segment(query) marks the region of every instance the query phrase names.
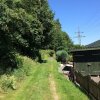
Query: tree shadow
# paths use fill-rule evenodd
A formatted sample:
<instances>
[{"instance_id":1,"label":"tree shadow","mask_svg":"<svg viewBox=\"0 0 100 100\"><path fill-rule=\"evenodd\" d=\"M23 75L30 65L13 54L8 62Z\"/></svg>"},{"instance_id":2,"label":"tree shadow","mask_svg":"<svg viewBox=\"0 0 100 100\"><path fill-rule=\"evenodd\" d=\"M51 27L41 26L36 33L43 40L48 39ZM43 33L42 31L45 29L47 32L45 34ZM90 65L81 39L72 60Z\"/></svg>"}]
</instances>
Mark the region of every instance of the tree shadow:
<instances>
[{"instance_id":1,"label":"tree shadow","mask_svg":"<svg viewBox=\"0 0 100 100\"><path fill-rule=\"evenodd\" d=\"M47 63L47 60L42 60L38 63Z\"/></svg>"}]
</instances>

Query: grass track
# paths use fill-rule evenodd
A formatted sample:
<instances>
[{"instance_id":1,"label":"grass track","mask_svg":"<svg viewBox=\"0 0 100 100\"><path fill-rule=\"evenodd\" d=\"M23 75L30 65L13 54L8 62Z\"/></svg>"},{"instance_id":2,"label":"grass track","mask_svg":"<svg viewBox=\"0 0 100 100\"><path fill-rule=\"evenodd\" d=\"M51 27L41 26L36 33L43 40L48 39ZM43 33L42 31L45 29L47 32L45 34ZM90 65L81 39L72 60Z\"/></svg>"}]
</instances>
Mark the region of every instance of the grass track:
<instances>
[{"instance_id":1,"label":"grass track","mask_svg":"<svg viewBox=\"0 0 100 100\"><path fill-rule=\"evenodd\" d=\"M58 73L58 66L59 66L57 62L52 58L48 58L47 63L38 64L40 63L35 64L33 63L36 63L31 61L33 60L27 60L26 58L26 62L32 62L33 66L33 71L32 75L27 77L24 81L20 83L20 87L19 89L14 91L10 91L10 92L6 94L2 94L2 98L0 100L54 100L53 97L50 85L49 78L51 74L53 78L54 83L55 82L57 94L59 98L59 100L89 100L87 96L84 94L69 81L67 80L66 79L62 74Z\"/></svg>"},{"instance_id":2,"label":"grass track","mask_svg":"<svg viewBox=\"0 0 100 100\"><path fill-rule=\"evenodd\" d=\"M58 73L58 66L59 66L57 62L55 60L51 60L50 62L49 60L49 65L53 65L51 67L51 72L54 78L56 84L57 92L59 96L59 100L89 100L89 98L81 91L77 88L76 87L73 83L66 79L67 78L62 75L63 74Z\"/></svg>"}]
</instances>

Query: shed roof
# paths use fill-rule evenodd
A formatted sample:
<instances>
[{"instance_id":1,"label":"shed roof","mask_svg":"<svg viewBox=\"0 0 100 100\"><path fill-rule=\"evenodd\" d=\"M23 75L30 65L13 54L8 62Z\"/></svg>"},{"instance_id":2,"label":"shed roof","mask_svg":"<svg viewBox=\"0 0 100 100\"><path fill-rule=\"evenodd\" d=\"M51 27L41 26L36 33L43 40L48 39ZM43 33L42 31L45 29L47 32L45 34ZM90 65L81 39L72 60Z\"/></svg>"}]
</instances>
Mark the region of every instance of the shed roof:
<instances>
[{"instance_id":1,"label":"shed roof","mask_svg":"<svg viewBox=\"0 0 100 100\"><path fill-rule=\"evenodd\" d=\"M76 49L69 51L72 53L76 52L80 52L91 51L100 51L100 47L96 48L88 48L80 49Z\"/></svg>"},{"instance_id":2,"label":"shed roof","mask_svg":"<svg viewBox=\"0 0 100 100\"><path fill-rule=\"evenodd\" d=\"M76 52L80 52L93 51L100 51L100 40L98 40L90 44L86 45L84 49L74 49L69 52L73 53Z\"/></svg>"}]
</instances>

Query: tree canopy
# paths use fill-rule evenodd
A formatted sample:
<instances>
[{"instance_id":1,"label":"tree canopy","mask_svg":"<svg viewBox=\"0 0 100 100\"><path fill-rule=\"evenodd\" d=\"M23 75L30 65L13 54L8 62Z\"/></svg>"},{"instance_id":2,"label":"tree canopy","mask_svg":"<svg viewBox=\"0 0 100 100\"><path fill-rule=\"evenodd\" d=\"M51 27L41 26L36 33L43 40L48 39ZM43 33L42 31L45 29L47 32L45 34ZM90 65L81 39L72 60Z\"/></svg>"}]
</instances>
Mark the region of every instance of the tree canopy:
<instances>
[{"instance_id":1,"label":"tree canopy","mask_svg":"<svg viewBox=\"0 0 100 100\"><path fill-rule=\"evenodd\" d=\"M70 49L73 44L69 36L66 32L62 31L61 26L61 25L58 19L56 20L54 20L54 25L52 29L52 33L51 42L51 46L50 46L53 50L57 51L58 50L66 50Z\"/></svg>"},{"instance_id":2,"label":"tree canopy","mask_svg":"<svg viewBox=\"0 0 100 100\"><path fill-rule=\"evenodd\" d=\"M72 42L70 38L67 33L62 31L60 22L59 21L54 19L54 14L50 8L47 0L0 0L0 63L2 63L5 67L8 66L12 67L17 67L16 59L15 57L15 53L18 52L20 53L31 57L34 58L37 56L39 56L39 50L42 49L51 49L53 50L70 48L70 47L72 44Z\"/></svg>"}]
</instances>

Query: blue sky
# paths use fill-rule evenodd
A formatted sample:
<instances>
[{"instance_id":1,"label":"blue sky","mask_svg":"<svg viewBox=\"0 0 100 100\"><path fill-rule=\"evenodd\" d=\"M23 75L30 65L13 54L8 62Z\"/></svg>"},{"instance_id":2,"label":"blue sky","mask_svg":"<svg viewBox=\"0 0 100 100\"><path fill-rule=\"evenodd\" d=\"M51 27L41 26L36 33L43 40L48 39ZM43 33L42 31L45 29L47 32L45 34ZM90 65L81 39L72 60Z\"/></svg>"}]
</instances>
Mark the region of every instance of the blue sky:
<instances>
[{"instance_id":1,"label":"blue sky","mask_svg":"<svg viewBox=\"0 0 100 100\"><path fill-rule=\"evenodd\" d=\"M84 32L80 35L86 36L81 39L81 43L84 45L88 44L100 39L100 0L48 0L50 7L55 14L55 19L59 19L62 26L62 30L68 33L74 43L74 44L78 44L79 43L77 38L74 38L78 35L75 32L79 31L78 30L78 26L80 30L80 32Z\"/></svg>"}]
</instances>

